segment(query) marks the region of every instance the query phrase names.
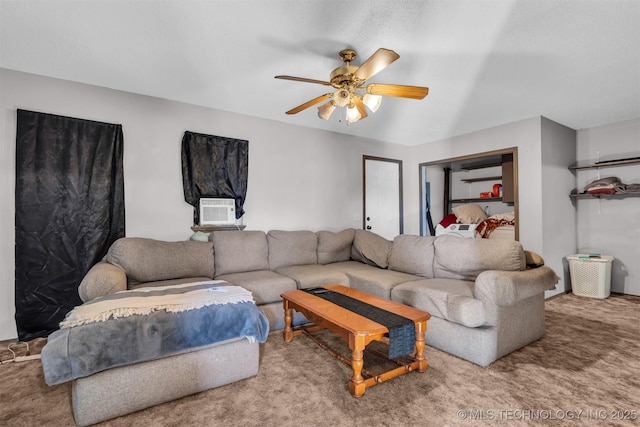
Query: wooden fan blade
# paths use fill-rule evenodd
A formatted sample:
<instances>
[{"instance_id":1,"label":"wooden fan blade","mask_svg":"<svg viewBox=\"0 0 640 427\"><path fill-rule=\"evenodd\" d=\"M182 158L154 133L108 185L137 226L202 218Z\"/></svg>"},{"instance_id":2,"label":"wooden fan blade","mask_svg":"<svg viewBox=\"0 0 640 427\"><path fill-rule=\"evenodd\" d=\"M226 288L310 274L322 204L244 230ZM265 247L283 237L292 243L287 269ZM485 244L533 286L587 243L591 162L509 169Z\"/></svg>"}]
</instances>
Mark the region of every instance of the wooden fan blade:
<instances>
[{"instance_id":1,"label":"wooden fan blade","mask_svg":"<svg viewBox=\"0 0 640 427\"><path fill-rule=\"evenodd\" d=\"M305 103L286 112L286 114L295 114L308 108L325 100L326 99L330 98L333 94L332 93L328 93L320 96L309 101Z\"/></svg>"},{"instance_id":2,"label":"wooden fan blade","mask_svg":"<svg viewBox=\"0 0 640 427\"><path fill-rule=\"evenodd\" d=\"M324 85L331 86L330 82L312 79L298 77L285 75L278 75L273 78L280 79L290 80L294 81L305 82Z\"/></svg>"},{"instance_id":3,"label":"wooden fan blade","mask_svg":"<svg viewBox=\"0 0 640 427\"><path fill-rule=\"evenodd\" d=\"M361 120L367 117L368 115L367 113L364 105L361 98L358 96L354 96L353 99L354 103L360 114L361 115L360 120Z\"/></svg>"},{"instance_id":4,"label":"wooden fan blade","mask_svg":"<svg viewBox=\"0 0 640 427\"><path fill-rule=\"evenodd\" d=\"M369 84L365 89L367 93L379 95L398 97L416 99L423 99L428 93L429 89L428 87L410 86L391 84Z\"/></svg>"},{"instance_id":5,"label":"wooden fan blade","mask_svg":"<svg viewBox=\"0 0 640 427\"><path fill-rule=\"evenodd\" d=\"M399 58L399 55L395 52L391 50L383 48L380 48L372 55L358 68L354 74L354 78L364 81L368 79L380 71Z\"/></svg>"}]
</instances>

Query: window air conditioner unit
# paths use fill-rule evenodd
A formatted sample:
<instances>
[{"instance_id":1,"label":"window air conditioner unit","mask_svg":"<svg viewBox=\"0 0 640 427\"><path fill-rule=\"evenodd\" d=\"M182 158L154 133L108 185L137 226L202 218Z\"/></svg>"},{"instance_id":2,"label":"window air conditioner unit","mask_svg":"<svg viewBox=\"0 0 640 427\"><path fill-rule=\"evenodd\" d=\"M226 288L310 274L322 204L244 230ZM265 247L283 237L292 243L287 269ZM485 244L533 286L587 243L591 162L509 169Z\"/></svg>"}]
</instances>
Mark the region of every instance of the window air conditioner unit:
<instances>
[{"instance_id":1,"label":"window air conditioner unit","mask_svg":"<svg viewBox=\"0 0 640 427\"><path fill-rule=\"evenodd\" d=\"M235 199L215 198L200 198L199 203L200 210L199 221L201 226L208 225L234 225L236 220L235 213Z\"/></svg>"}]
</instances>

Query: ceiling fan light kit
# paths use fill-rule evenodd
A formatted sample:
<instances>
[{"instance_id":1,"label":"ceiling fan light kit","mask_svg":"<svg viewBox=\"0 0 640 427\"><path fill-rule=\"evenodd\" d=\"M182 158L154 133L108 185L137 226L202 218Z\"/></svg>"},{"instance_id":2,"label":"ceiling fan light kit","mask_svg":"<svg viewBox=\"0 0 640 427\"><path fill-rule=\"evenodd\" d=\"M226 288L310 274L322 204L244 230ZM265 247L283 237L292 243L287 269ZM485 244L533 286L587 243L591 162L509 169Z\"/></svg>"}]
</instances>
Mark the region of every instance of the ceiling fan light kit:
<instances>
[{"instance_id":1,"label":"ceiling fan light kit","mask_svg":"<svg viewBox=\"0 0 640 427\"><path fill-rule=\"evenodd\" d=\"M374 113L378 110L381 105L382 101L382 96L380 95L373 95L368 93L364 95L362 99L364 104Z\"/></svg>"},{"instance_id":2,"label":"ceiling fan light kit","mask_svg":"<svg viewBox=\"0 0 640 427\"><path fill-rule=\"evenodd\" d=\"M380 48L359 67L350 64L356 56L356 51L349 49L342 50L339 55L345 65L335 69L331 72L329 81L324 81L285 75L279 75L274 78L332 86L337 90L333 93L324 94L286 112L286 114L295 114L321 102L328 100L325 104L318 107L318 116L327 121L337 107L346 107L346 124L354 123L367 117L366 107L372 112L377 112L382 102L382 96L389 96L413 99L423 99L428 93L428 87L396 85L379 83L363 86L366 81L399 58L398 54L388 49Z\"/></svg>"},{"instance_id":3,"label":"ceiling fan light kit","mask_svg":"<svg viewBox=\"0 0 640 427\"><path fill-rule=\"evenodd\" d=\"M336 109L337 105L334 100L332 100L318 107L318 113L319 117L325 120L328 120L335 109Z\"/></svg>"},{"instance_id":4,"label":"ceiling fan light kit","mask_svg":"<svg viewBox=\"0 0 640 427\"><path fill-rule=\"evenodd\" d=\"M355 122L361 119L362 117L360 113L355 106L350 106L349 108L348 106L346 118L347 124L350 124Z\"/></svg>"}]
</instances>

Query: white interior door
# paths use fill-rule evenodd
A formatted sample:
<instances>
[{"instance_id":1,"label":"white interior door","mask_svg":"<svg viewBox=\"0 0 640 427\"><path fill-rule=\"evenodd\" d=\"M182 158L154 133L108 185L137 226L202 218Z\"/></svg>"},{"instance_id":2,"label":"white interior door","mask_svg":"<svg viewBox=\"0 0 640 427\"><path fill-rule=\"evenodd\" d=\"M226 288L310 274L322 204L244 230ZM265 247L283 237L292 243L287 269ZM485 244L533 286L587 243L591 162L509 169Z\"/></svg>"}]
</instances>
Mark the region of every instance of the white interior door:
<instances>
[{"instance_id":1,"label":"white interior door","mask_svg":"<svg viewBox=\"0 0 640 427\"><path fill-rule=\"evenodd\" d=\"M364 156L364 209L363 222L364 228L390 240L403 232L402 203L402 162L398 160L380 158Z\"/></svg>"}]
</instances>

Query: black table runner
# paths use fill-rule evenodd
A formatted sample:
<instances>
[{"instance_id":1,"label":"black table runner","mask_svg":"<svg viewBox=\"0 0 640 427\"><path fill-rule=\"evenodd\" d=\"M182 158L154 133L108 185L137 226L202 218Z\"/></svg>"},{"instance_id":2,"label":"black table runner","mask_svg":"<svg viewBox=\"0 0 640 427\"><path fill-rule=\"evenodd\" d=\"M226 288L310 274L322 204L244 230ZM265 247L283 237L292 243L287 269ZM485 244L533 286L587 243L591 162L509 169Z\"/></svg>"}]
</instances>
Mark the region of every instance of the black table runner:
<instances>
[{"instance_id":1,"label":"black table runner","mask_svg":"<svg viewBox=\"0 0 640 427\"><path fill-rule=\"evenodd\" d=\"M322 287L317 288L303 289L304 291L331 302L346 309L383 325L389 329L389 341L388 358L392 359L411 354L415 348L415 325L414 321L345 295Z\"/></svg>"}]
</instances>

